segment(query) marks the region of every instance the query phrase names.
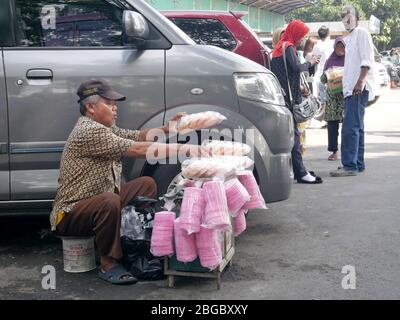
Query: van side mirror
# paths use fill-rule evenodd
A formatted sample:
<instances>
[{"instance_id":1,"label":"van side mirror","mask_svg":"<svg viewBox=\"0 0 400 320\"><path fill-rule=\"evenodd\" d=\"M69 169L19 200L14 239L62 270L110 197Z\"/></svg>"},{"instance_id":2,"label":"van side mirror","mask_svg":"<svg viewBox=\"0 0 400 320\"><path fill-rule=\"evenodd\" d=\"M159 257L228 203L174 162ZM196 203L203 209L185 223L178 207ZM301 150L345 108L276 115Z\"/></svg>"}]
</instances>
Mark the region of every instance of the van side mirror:
<instances>
[{"instance_id":1,"label":"van side mirror","mask_svg":"<svg viewBox=\"0 0 400 320\"><path fill-rule=\"evenodd\" d=\"M123 26L124 42L129 43L135 44L139 49L143 48L149 36L149 27L147 22L141 14L137 12L128 10L124 10L123 15L122 22Z\"/></svg>"}]
</instances>

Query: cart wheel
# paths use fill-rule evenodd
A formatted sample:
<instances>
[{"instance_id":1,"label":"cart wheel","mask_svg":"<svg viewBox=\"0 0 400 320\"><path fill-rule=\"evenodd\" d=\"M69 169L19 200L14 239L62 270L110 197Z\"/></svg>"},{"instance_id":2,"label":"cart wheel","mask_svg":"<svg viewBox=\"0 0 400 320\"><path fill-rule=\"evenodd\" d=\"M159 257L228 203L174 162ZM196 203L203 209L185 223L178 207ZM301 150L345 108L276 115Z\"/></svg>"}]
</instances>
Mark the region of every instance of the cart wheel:
<instances>
[{"instance_id":1,"label":"cart wheel","mask_svg":"<svg viewBox=\"0 0 400 320\"><path fill-rule=\"evenodd\" d=\"M216 278L217 284L217 290L220 290L221 286L221 272L218 271L217 274Z\"/></svg>"},{"instance_id":2,"label":"cart wheel","mask_svg":"<svg viewBox=\"0 0 400 320\"><path fill-rule=\"evenodd\" d=\"M175 279L174 276L170 275L169 275L167 279L168 285L169 288L173 288L174 286Z\"/></svg>"}]
</instances>

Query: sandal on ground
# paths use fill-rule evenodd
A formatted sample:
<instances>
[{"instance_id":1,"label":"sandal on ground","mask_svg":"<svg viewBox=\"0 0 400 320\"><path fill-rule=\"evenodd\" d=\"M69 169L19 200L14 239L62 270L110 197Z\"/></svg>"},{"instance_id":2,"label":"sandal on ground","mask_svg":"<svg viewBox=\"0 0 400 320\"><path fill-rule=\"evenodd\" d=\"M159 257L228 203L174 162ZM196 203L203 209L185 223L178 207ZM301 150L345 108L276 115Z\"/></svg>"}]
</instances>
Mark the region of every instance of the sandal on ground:
<instances>
[{"instance_id":1,"label":"sandal on ground","mask_svg":"<svg viewBox=\"0 0 400 320\"><path fill-rule=\"evenodd\" d=\"M129 272L122 266L118 264L119 265L116 265L106 272L101 271L101 269L99 269L98 274L99 277L104 280L113 284L119 285L122 284L133 284L137 282L137 279Z\"/></svg>"},{"instance_id":2,"label":"sandal on ground","mask_svg":"<svg viewBox=\"0 0 400 320\"><path fill-rule=\"evenodd\" d=\"M317 176L315 176L315 181L311 182L303 180L304 179L299 179L296 181L300 184L319 184L323 183L323 181L321 177ZM310 173L311 175L311 172Z\"/></svg>"},{"instance_id":3,"label":"sandal on ground","mask_svg":"<svg viewBox=\"0 0 400 320\"><path fill-rule=\"evenodd\" d=\"M336 161L338 160L338 156L337 153L333 153L328 157L328 161Z\"/></svg>"}]
</instances>

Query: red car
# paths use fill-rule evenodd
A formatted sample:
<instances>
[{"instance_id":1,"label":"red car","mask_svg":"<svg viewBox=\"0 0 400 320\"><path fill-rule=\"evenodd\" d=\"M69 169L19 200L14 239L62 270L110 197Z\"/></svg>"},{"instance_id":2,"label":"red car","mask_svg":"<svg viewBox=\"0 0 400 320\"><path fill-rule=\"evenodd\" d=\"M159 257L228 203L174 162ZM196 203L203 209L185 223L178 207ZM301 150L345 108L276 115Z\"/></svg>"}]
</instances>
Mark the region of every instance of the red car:
<instances>
[{"instance_id":1,"label":"red car","mask_svg":"<svg viewBox=\"0 0 400 320\"><path fill-rule=\"evenodd\" d=\"M269 57L263 43L257 35L241 18L247 14L247 12L208 11L162 11L161 13L172 21L198 44L213 45L228 50L245 57L258 63L265 67L269 67Z\"/></svg>"}]
</instances>

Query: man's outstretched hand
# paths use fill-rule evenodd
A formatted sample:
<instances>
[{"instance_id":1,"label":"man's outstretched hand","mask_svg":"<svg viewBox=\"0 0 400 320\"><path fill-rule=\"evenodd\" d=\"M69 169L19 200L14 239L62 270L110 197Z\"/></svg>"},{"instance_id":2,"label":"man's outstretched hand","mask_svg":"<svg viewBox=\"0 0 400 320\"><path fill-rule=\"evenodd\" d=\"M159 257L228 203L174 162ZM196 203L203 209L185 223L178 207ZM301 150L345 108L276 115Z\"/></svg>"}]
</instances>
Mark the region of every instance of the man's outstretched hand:
<instances>
[{"instance_id":1,"label":"man's outstretched hand","mask_svg":"<svg viewBox=\"0 0 400 320\"><path fill-rule=\"evenodd\" d=\"M177 127L179 120L183 117L187 115L187 113L185 112L179 112L169 120L169 122L165 125L164 130L165 132L170 133L176 133L177 131Z\"/></svg>"}]
</instances>

